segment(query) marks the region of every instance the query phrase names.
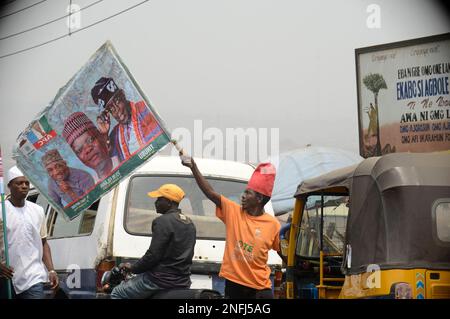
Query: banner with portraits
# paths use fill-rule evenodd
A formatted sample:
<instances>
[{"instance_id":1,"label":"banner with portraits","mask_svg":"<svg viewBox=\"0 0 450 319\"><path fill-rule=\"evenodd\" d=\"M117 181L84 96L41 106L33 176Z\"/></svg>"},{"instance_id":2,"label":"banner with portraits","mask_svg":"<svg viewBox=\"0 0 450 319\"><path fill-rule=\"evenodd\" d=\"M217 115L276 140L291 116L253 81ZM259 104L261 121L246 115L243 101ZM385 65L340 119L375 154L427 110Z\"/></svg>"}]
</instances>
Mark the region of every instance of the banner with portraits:
<instances>
[{"instance_id":1,"label":"banner with portraits","mask_svg":"<svg viewBox=\"0 0 450 319\"><path fill-rule=\"evenodd\" d=\"M14 151L14 156L18 166L31 182L58 212L62 212L67 218L72 219L88 208L104 194L113 188L133 171L170 142L170 134L163 122L130 73L109 41L104 44L58 93L54 99L22 132L17 139Z\"/></svg>"}]
</instances>

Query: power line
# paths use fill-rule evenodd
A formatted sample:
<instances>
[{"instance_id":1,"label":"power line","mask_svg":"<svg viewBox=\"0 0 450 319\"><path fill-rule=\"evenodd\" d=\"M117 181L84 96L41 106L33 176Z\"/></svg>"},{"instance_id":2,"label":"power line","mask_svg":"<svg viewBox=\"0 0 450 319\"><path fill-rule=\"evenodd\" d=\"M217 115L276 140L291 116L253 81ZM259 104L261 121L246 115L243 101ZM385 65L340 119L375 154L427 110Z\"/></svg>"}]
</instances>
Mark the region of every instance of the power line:
<instances>
[{"instance_id":1,"label":"power line","mask_svg":"<svg viewBox=\"0 0 450 319\"><path fill-rule=\"evenodd\" d=\"M8 54L1 56L0 55L0 59L3 58L17 54L27 51L31 50L32 49L40 47L46 44L48 44L63 38L68 36L70 35L67 34L63 35L45 42L39 44L28 48L13 52L13 53Z\"/></svg>"},{"instance_id":2,"label":"power line","mask_svg":"<svg viewBox=\"0 0 450 319\"><path fill-rule=\"evenodd\" d=\"M71 33L73 34L79 32L91 27L108 20L121 14L131 10L149 1L150 0L146 0L139 3L121 11L117 13L98 21L91 24L87 26L76 30Z\"/></svg>"},{"instance_id":3,"label":"power line","mask_svg":"<svg viewBox=\"0 0 450 319\"><path fill-rule=\"evenodd\" d=\"M98 24L108 20L119 15L131 10L149 1L150 0L146 0L127 8L103 19L93 23L85 27L75 30L70 34L74 34L87 29ZM24 52L37 48L56 41L66 37L70 36L69 34L65 34L63 35L58 37L39 44L20 50L4 55L0 56L0 59L15 55Z\"/></svg>"},{"instance_id":4,"label":"power line","mask_svg":"<svg viewBox=\"0 0 450 319\"><path fill-rule=\"evenodd\" d=\"M71 13L67 14L58 18L54 19L42 24L25 30L12 34L5 36L0 38L0 41L3 40L31 31L35 30L42 27L50 24L68 17L72 15L74 13ZM105 0L99 0L95 2L82 8L76 12L80 12Z\"/></svg>"},{"instance_id":5,"label":"power line","mask_svg":"<svg viewBox=\"0 0 450 319\"><path fill-rule=\"evenodd\" d=\"M2 16L0 16L0 19L2 19L9 16L13 15L28 9L44 2L48 0L42 0L38 2L29 6L13 12Z\"/></svg>"}]
</instances>

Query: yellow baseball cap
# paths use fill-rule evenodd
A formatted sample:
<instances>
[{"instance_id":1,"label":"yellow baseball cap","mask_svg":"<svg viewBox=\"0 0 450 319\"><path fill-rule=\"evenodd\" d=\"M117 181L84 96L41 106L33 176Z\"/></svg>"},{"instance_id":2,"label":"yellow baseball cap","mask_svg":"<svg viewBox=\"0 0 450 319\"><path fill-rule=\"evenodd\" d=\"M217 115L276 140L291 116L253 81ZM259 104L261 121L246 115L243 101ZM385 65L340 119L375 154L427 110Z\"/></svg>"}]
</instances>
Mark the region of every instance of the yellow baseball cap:
<instances>
[{"instance_id":1,"label":"yellow baseball cap","mask_svg":"<svg viewBox=\"0 0 450 319\"><path fill-rule=\"evenodd\" d=\"M153 198L164 197L168 199L178 203L184 198L185 194L183 190L178 186L174 184L164 184L158 189L154 191L147 193L148 196Z\"/></svg>"}]
</instances>

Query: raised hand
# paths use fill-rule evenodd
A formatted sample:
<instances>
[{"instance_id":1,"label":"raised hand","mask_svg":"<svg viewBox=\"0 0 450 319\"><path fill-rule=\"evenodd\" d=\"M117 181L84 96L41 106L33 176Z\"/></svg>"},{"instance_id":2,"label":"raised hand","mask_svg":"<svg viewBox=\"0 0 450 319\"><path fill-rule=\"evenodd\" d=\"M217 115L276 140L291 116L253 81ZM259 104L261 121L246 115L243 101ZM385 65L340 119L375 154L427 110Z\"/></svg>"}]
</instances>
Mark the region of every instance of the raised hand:
<instances>
[{"instance_id":1,"label":"raised hand","mask_svg":"<svg viewBox=\"0 0 450 319\"><path fill-rule=\"evenodd\" d=\"M71 191L72 190L71 187L67 181L60 181L58 184L59 187L62 191L67 193Z\"/></svg>"},{"instance_id":2,"label":"raised hand","mask_svg":"<svg viewBox=\"0 0 450 319\"><path fill-rule=\"evenodd\" d=\"M57 183L59 184L58 185L61 190L67 194L74 200L78 197L76 193L75 193L70 185L67 181L61 181Z\"/></svg>"},{"instance_id":3,"label":"raised hand","mask_svg":"<svg viewBox=\"0 0 450 319\"><path fill-rule=\"evenodd\" d=\"M183 155L180 151L180 157L182 165L188 167L188 168L192 168L194 163L194 161L192 157L185 155Z\"/></svg>"}]
</instances>

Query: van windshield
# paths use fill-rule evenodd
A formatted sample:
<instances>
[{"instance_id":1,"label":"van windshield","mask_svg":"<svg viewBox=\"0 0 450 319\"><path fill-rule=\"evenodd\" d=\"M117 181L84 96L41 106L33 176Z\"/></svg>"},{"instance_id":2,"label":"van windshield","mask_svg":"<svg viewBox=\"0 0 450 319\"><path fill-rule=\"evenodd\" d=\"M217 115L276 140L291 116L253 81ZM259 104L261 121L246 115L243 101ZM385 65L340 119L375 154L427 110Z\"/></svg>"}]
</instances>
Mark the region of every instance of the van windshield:
<instances>
[{"instance_id":1,"label":"van windshield","mask_svg":"<svg viewBox=\"0 0 450 319\"><path fill-rule=\"evenodd\" d=\"M136 235L140 235L147 236L152 234L151 229L152 221L160 215L156 213L154 204L156 200L147 196L147 192L157 189L164 184L175 184L182 188L185 193L185 197L180 203L180 208L184 214L190 217L196 226L197 238L202 239L225 239L225 225L215 215L215 207L214 203L205 197L192 176L160 176L150 175L142 176L136 175L130 181L129 192L127 196L127 201L125 217L125 228L127 232ZM240 196L245 189L247 183L243 181L229 180L213 178L206 178L212 187L220 194L240 204Z\"/></svg>"},{"instance_id":2,"label":"van windshield","mask_svg":"<svg viewBox=\"0 0 450 319\"><path fill-rule=\"evenodd\" d=\"M345 234L348 212L348 196L324 196L323 204L323 251L326 253L333 253L342 254L345 241ZM296 252L297 256L319 258L320 245L322 201L321 196L309 196L302 215L301 228L297 239Z\"/></svg>"}]
</instances>

